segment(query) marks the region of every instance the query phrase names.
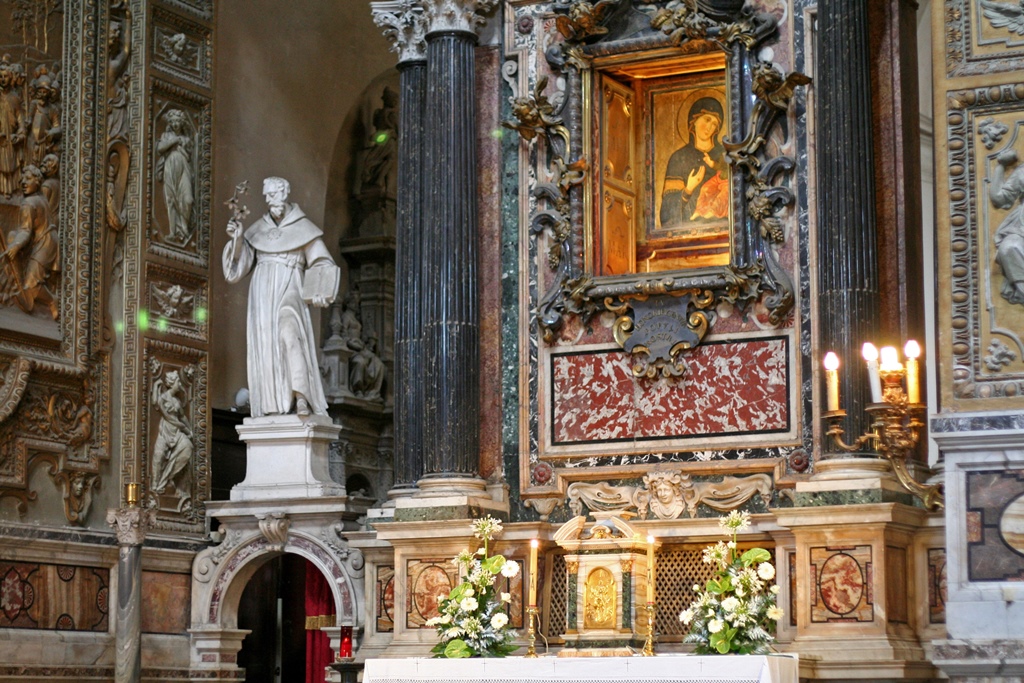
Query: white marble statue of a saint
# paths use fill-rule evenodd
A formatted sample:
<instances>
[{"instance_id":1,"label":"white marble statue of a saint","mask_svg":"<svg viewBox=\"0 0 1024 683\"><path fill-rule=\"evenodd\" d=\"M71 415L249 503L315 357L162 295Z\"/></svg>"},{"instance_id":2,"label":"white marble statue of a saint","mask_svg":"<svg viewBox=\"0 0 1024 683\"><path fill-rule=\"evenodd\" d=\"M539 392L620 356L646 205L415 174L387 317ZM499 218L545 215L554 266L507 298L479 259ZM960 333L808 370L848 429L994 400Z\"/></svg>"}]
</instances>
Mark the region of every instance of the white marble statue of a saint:
<instances>
[{"instance_id":1,"label":"white marble statue of a saint","mask_svg":"<svg viewBox=\"0 0 1024 683\"><path fill-rule=\"evenodd\" d=\"M309 309L303 295L303 281L317 268L338 269L322 239L322 232L295 203L286 202L291 186L282 178L271 177L264 180L263 190L269 211L242 233L242 223L234 217L226 227L230 239L224 250L222 260L226 281L235 283L253 270L248 297L247 334L247 362L251 415L257 417L295 412L300 416L327 415L327 406L317 362L317 351ZM319 291L307 296L312 304L321 307L329 305L337 293L337 279L335 275L333 291Z\"/></svg>"}]
</instances>

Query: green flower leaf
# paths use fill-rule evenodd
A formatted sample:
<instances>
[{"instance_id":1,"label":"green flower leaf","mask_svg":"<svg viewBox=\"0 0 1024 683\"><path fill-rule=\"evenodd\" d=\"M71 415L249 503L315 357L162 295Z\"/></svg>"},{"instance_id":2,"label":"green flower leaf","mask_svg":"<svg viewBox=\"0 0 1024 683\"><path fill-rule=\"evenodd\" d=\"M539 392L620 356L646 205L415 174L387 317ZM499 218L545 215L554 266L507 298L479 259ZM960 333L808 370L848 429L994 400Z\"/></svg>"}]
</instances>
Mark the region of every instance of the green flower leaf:
<instances>
[{"instance_id":1,"label":"green flower leaf","mask_svg":"<svg viewBox=\"0 0 1024 683\"><path fill-rule=\"evenodd\" d=\"M748 550L742 554L741 559L744 567L749 567L755 563L765 562L771 560L771 554L765 549L755 547Z\"/></svg>"},{"instance_id":2,"label":"green flower leaf","mask_svg":"<svg viewBox=\"0 0 1024 683\"><path fill-rule=\"evenodd\" d=\"M483 561L482 565L484 569L493 575L498 574L506 561L502 555L498 554L487 558Z\"/></svg>"},{"instance_id":3,"label":"green flower leaf","mask_svg":"<svg viewBox=\"0 0 1024 683\"><path fill-rule=\"evenodd\" d=\"M455 639L448 643L444 650L444 657L456 659L459 658L468 658L472 656L472 651L466 643L466 642L461 639Z\"/></svg>"}]
</instances>

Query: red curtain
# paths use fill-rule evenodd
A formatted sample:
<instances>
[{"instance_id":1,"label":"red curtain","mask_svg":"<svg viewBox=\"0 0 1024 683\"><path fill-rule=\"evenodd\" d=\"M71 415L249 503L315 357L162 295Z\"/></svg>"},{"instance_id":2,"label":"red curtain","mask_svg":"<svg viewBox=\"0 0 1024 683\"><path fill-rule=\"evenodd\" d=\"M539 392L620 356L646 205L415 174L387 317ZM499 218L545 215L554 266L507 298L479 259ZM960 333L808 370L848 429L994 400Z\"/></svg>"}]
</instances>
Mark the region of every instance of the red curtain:
<instances>
[{"instance_id":1,"label":"red curtain","mask_svg":"<svg viewBox=\"0 0 1024 683\"><path fill-rule=\"evenodd\" d=\"M335 607L330 587L325 577L312 563L306 560L305 592L306 638L306 683L325 683L325 668L333 661L327 634L320 630L321 626L335 626Z\"/></svg>"}]
</instances>

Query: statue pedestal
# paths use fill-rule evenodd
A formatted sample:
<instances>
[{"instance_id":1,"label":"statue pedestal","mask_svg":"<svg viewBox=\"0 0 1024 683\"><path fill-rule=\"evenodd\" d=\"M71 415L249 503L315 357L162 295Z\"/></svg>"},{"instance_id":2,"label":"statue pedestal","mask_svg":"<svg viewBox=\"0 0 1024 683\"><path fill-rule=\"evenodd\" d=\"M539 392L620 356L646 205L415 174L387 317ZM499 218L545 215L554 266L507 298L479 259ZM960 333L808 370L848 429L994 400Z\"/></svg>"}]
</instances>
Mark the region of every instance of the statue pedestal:
<instances>
[{"instance_id":1,"label":"statue pedestal","mask_svg":"<svg viewBox=\"0 0 1024 683\"><path fill-rule=\"evenodd\" d=\"M236 428L242 441L247 445L246 478L231 489L230 497L232 501L264 500L291 498L308 498L345 495L345 487L329 478L328 451L331 443L337 439L341 430L329 417L316 415L303 418L295 415L280 415L246 419Z\"/></svg>"}]
</instances>

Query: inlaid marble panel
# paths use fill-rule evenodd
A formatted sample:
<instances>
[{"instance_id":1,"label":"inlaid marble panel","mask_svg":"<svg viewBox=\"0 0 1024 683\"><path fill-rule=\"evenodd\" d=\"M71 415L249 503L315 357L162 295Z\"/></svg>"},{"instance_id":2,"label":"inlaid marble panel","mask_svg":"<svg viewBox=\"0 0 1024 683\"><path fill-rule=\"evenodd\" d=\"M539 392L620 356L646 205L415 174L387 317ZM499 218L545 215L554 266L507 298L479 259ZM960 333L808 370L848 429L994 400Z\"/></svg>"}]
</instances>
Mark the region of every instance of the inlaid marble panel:
<instances>
[{"instance_id":1,"label":"inlaid marble panel","mask_svg":"<svg viewBox=\"0 0 1024 683\"><path fill-rule=\"evenodd\" d=\"M52 564L5 562L0 561L0 628L35 629L106 632L108 628L109 572L105 569Z\"/></svg>"},{"instance_id":2,"label":"inlaid marble panel","mask_svg":"<svg viewBox=\"0 0 1024 683\"><path fill-rule=\"evenodd\" d=\"M966 476L967 507L966 511L968 532L967 561L968 577L970 581L978 582L1024 580L1024 544L1021 543L1024 519L1024 470L970 471Z\"/></svg>"},{"instance_id":3,"label":"inlaid marble panel","mask_svg":"<svg viewBox=\"0 0 1024 683\"><path fill-rule=\"evenodd\" d=\"M190 624L191 588L191 576L187 574L177 574L165 572L142 571L142 585L143 607L141 611L141 630L145 633L174 634L185 634Z\"/></svg>"},{"instance_id":4,"label":"inlaid marble panel","mask_svg":"<svg viewBox=\"0 0 1024 683\"><path fill-rule=\"evenodd\" d=\"M393 566L378 566L376 582L376 608L377 632L394 632L394 627L395 571Z\"/></svg>"},{"instance_id":5,"label":"inlaid marble panel","mask_svg":"<svg viewBox=\"0 0 1024 683\"><path fill-rule=\"evenodd\" d=\"M447 594L458 580L456 569L449 558L436 558L434 559L409 560L407 564L407 581L406 628L413 629L424 627L426 620L438 615L438 595Z\"/></svg>"},{"instance_id":6,"label":"inlaid marble panel","mask_svg":"<svg viewBox=\"0 0 1024 683\"><path fill-rule=\"evenodd\" d=\"M852 621L857 622L869 622L873 620L872 567L872 549L870 545L845 547L811 547L810 552L813 584L811 611L811 621L816 623Z\"/></svg>"},{"instance_id":7,"label":"inlaid marble panel","mask_svg":"<svg viewBox=\"0 0 1024 683\"><path fill-rule=\"evenodd\" d=\"M630 356L617 348L551 355L548 391L550 395L550 423L548 436L552 446L582 445L594 443L660 441L682 438L707 437L734 434L769 434L789 431L791 424L790 386L788 336L732 342L704 343L687 356L689 371L682 379L664 378L653 380L632 376Z\"/></svg>"},{"instance_id":8,"label":"inlaid marble panel","mask_svg":"<svg viewBox=\"0 0 1024 683\"><path fill-rule=\"evenodd\" d=\"M928 567L928 606L929 624L943 624L946 620L945 608L947 597L946 548L930 548L927 553Z\"/></svg>"}]
</instances>

